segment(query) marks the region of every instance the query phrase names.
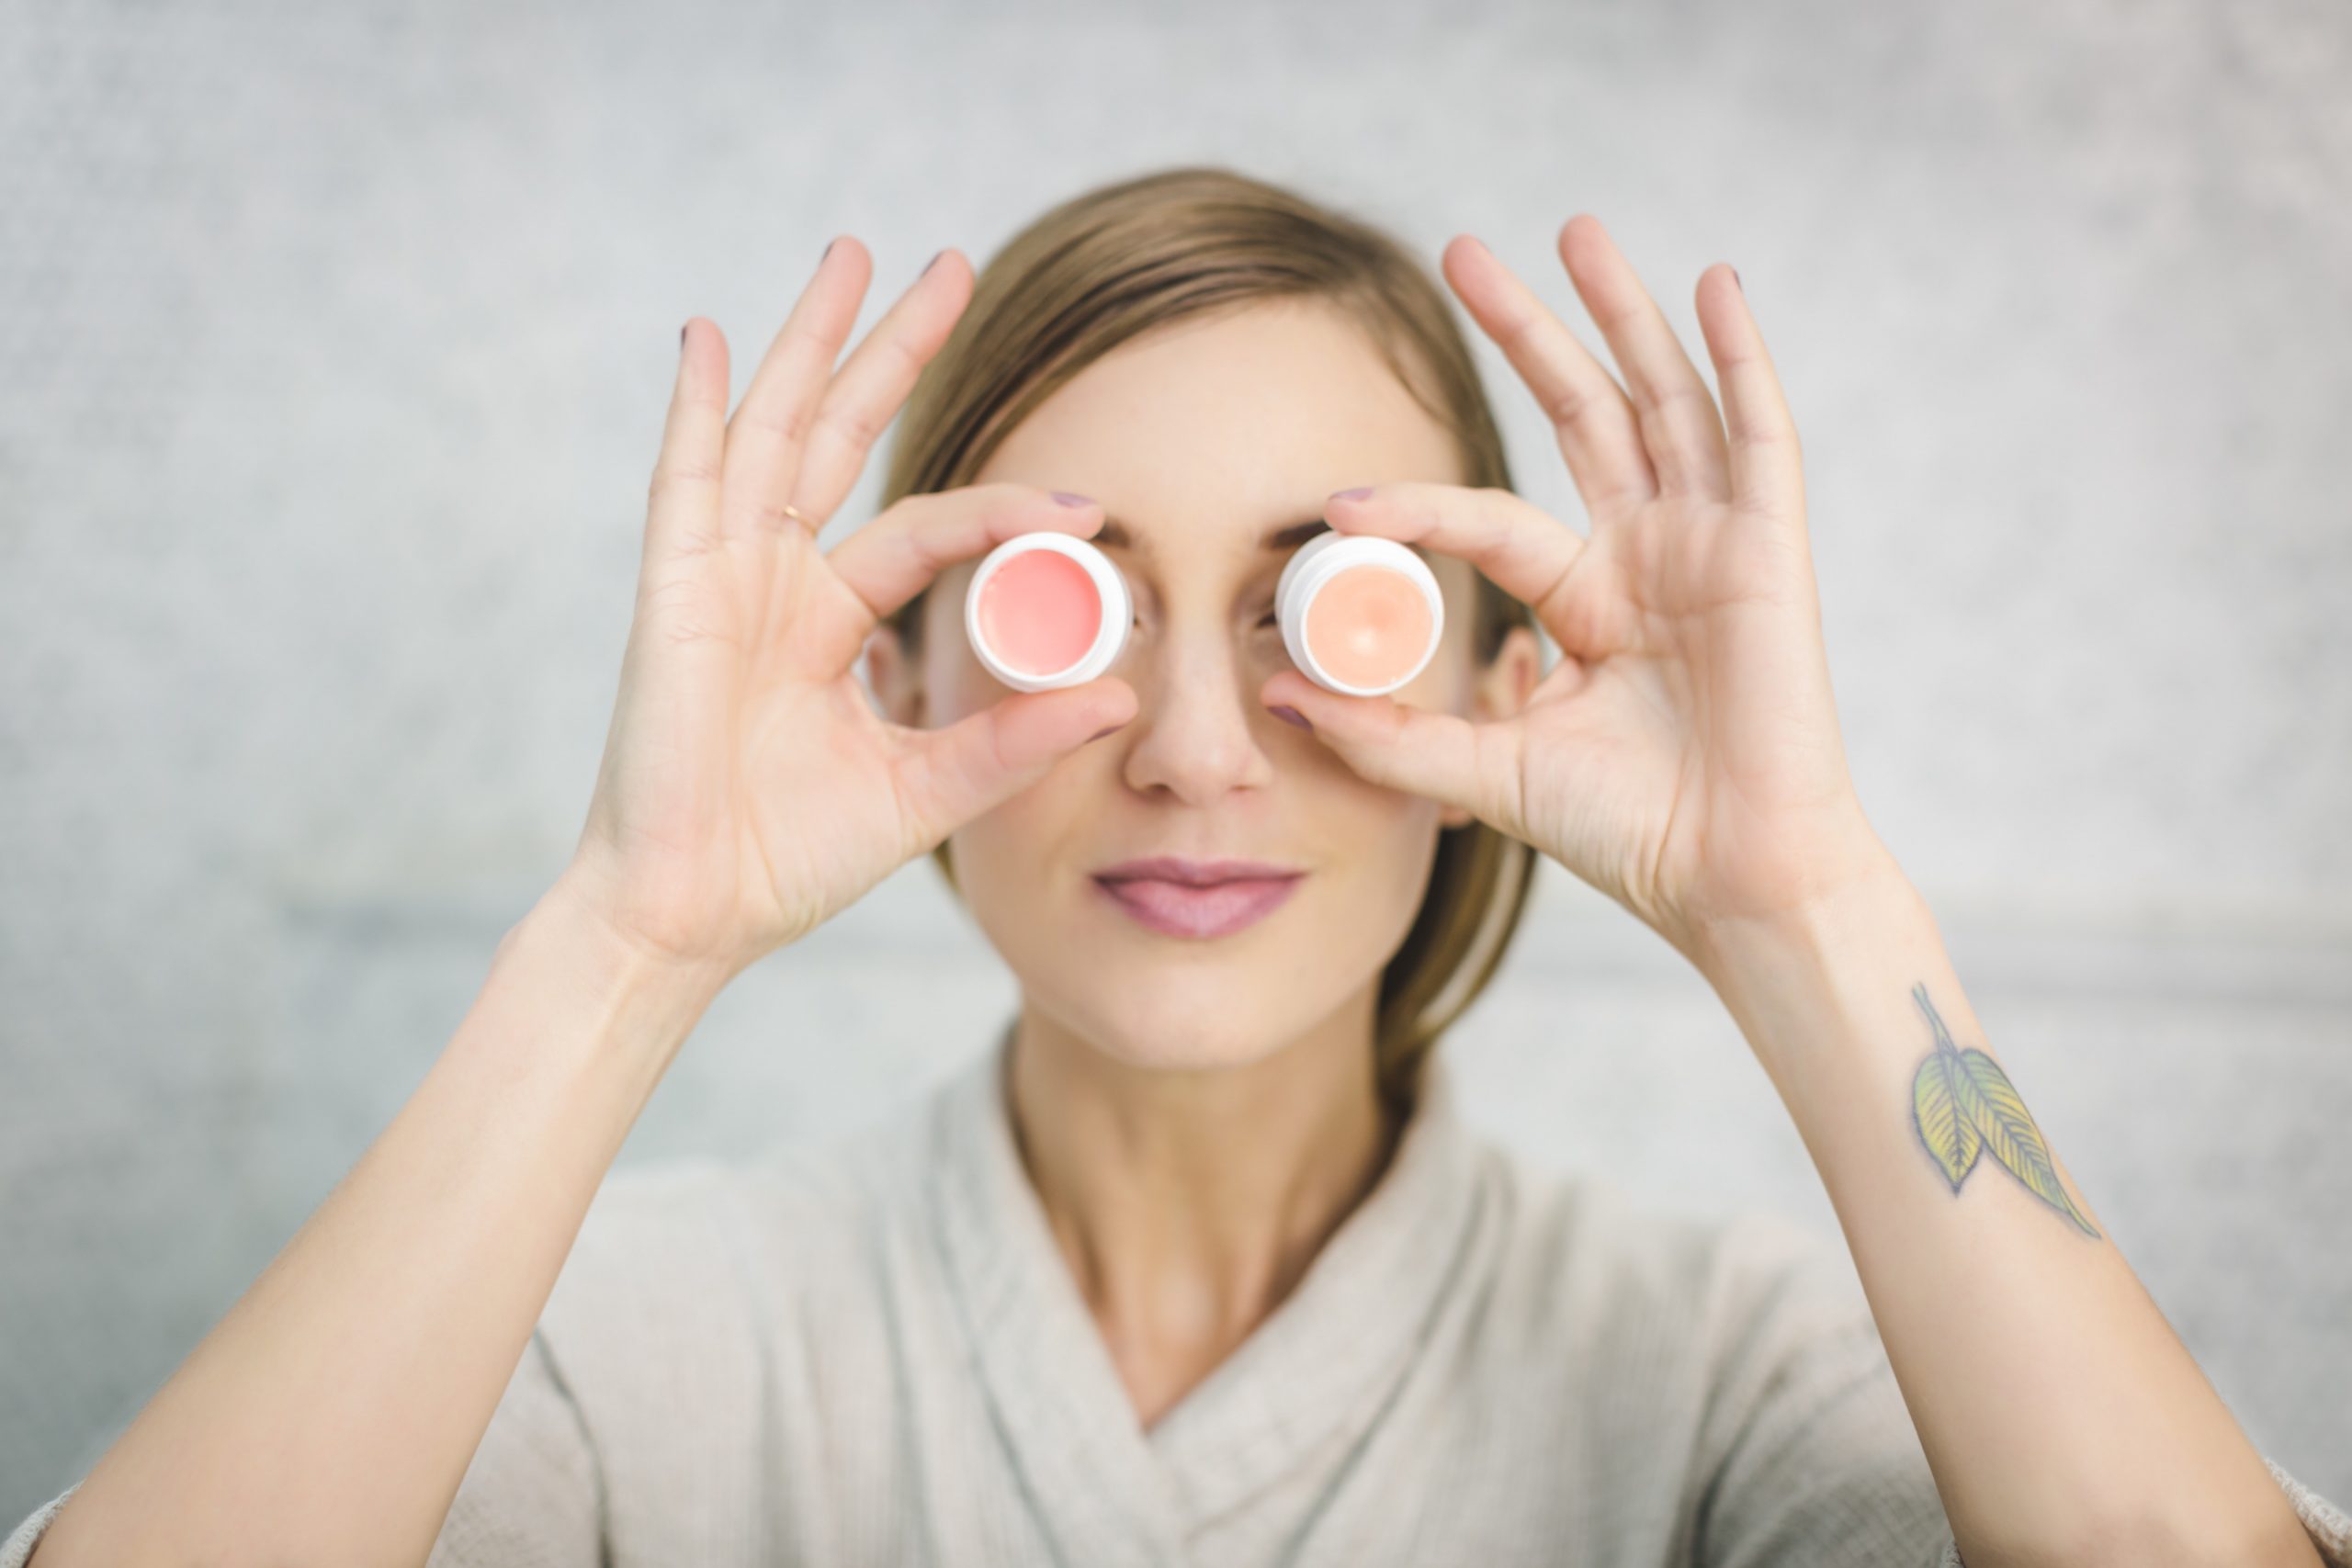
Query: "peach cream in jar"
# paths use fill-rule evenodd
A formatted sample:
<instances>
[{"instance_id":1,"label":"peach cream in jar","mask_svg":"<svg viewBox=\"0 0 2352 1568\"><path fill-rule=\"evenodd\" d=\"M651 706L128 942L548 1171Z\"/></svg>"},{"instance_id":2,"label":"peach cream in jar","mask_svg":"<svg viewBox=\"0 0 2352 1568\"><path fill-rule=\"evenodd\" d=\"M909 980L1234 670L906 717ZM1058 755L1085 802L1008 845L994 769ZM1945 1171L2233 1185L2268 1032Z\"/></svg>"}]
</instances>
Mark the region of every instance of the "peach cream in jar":
<instances>
[{"instance_id":1,"label":"peach cream in jar","mask_svg":"<svg viewBox=\"0 0 2352 1568\"><path fill-rule=\"evenodd\" d=\"M1318 534L1295 553L1277 581L1276 607L1285 645L1295 666L1318 684L1347 695L1379 695L1410 682L1435 654L1442 630L1443 614L1441 589L1427 562L1408 547L1388 538L1331 532Z\"/></svg>"}]
</instances>

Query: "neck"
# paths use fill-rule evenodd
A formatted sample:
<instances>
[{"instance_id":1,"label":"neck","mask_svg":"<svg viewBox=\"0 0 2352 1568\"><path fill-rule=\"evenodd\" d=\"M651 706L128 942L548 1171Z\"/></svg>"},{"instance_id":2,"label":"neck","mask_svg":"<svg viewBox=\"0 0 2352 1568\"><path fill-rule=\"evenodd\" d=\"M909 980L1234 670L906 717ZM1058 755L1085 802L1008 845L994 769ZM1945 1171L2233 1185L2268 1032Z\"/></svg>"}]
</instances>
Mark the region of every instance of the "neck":
<instances>
[{"instance_id":1,"label":"neck","mask_svg":"<svg viewBox=\"0 0 2352 1568\"><path fill-rule=\"evenodd\" d=\"M1287 1296L1329 1236L1377 1182L1400 1131L1378 1097L1371 1045L1373 997L1369 995L1277 1053L1240 1067L1171 1069L1128 1066L1024 1006L1012 1041L1007 1083L1016 1143L1055 1236L1147 1427L1206 1375Z\"/></svg>"}]
</instances>

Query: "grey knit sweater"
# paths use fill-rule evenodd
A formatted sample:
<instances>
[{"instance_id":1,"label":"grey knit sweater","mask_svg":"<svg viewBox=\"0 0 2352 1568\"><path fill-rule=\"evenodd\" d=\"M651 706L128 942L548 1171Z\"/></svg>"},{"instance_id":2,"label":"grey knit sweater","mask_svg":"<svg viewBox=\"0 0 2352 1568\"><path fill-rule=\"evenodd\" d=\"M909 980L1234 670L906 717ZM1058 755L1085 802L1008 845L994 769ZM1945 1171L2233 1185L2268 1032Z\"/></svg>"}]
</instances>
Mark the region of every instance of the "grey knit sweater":
<instances>
[{"instance_id":1,"label":"grey knit sweater","mask_svg":"<svg viewBox=\"0 0 2352 1568\"><path fill-rule=\"evenodd\" d=\"M1052 1238L1018 1157L1005 1108L997 1045L900 1115L827 1147L781 1146L755 1161L625 1169L605 1182L447 1519L431 1568L938 1564L1197 1565L1532 1564L1954 1568L1961 1561L1849 1255L1835 1242L1761 1211L1714 1223L1645 1205L1602 1177L1539 1175L1469 1130L1439 1066L1386 1173L1328 1242L1299 1286L1229 1359L1148 1430L1141 1425ZM2352 1519L2272 1465L2327 1563L2352 1568ZM19 1568L62 1497L29 1517L0 1551L0 1568Z\"/></svg>"}]
</instances>

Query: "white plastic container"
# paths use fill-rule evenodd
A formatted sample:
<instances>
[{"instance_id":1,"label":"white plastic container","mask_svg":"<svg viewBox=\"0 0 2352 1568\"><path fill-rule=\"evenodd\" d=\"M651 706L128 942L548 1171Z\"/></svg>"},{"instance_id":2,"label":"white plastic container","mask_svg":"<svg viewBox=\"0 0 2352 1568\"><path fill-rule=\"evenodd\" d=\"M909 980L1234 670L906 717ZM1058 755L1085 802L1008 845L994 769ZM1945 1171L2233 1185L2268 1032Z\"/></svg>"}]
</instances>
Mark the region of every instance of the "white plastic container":
<instances>
[{"instance_id":1,"label":"white plastic container","mask_svg":"<svg viewBox=\"0 0 2352 1568\"><path fill-rule=\"evenodd\" d=\"M1444 616L1442 591L1427 562L1411 548L1390 538L1330 531L1317 535L1293 555L1277 581L1276 608L1285 646L1295 664L1319 685L1343 694L1371 696L1395 691L1412 681L1434 656L1442 634Z\"/></svg>"},{"instance_id":2,"label":"white plastic container","mask_svg":"<svg viewBox=\"0 0 2352 1568\"><path fill-rule=\"evenodd\" d=\"M1103 674L1124 649L1133 617L1131 600L1123 575L1107 555L1091 542L1058 531L1036 531L1009 538L990 551L975 570L965 597L965 626L968 642L985 667L1001 682L1023 692L1077 685Z\"/></svg>"}]
</instances>

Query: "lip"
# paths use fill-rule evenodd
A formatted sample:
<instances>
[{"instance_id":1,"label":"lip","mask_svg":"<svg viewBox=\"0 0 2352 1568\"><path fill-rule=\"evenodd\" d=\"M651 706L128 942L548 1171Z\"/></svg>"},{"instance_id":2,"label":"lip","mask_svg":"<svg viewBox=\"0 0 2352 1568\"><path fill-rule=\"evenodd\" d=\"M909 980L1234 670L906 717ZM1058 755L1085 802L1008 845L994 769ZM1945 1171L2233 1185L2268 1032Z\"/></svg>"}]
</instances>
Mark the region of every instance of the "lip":
<instances>
[{"instance_id":1,"label":"lip","mask_svg":"<svg viewBox=\"0 0 2352 1568\"><path fill-rule=\"evenodd\" d=\"M1164 856L1125 862L1094 874L1093 881L1112 901L1147 928L1175 937L1205 938L1231 934L1263 918L1287 899L1306 873L1261 862L1236 860L1198 861Z\"/></svg>"},{"instance_id":2,"label":"lip","mask_svg":"<svg viewBox=\"0 0 2352 1568\"><path fill-rule=\"evenodd\" d=\"M1182 856L1163 855L1131 860L1102 868L1093 874L1098 879L1149 878L1197 886L1238 879L1266 879L1294 877L1305 874L1298 868L1241 859L1196 860Z\"/></svg>"}]
</instances>

